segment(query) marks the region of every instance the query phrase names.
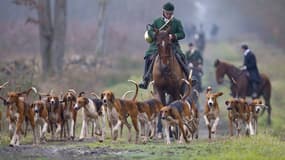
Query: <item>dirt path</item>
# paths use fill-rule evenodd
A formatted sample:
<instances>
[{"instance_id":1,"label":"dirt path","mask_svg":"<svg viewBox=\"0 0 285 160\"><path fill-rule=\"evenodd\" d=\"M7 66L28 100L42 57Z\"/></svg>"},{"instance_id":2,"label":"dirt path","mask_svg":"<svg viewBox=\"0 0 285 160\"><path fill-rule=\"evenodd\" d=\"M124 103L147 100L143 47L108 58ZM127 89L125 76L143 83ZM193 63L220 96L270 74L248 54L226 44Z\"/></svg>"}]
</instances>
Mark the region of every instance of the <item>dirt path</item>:
<instances>
[{"instance_id":1,"label":"dirt path","mask_svg":"<svg viewBox=\"0 0 285 160\"><path fill-rule=\"evenodd\" d=\"M90 147L89 145L91 141L86 141L84 142L55 142L38 146L28 145L22 145L18 147L10 147L6 146L4 147L0 147L0 160L15 159L42 159L65 160L71 160L80 159L84 160L99 159L124 159L119 155L137 152L142 152L138 150L130 150L114 149L109 146L95 147Z\"/></svg>"}]
</instances>

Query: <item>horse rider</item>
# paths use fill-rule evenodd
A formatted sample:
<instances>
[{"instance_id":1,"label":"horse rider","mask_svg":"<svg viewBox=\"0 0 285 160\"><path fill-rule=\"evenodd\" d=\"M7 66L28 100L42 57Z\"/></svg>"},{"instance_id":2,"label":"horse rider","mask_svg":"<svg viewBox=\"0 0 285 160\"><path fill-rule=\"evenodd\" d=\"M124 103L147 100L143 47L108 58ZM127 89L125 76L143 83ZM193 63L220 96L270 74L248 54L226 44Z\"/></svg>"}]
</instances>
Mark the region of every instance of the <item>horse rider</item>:
<instances>
[{"instance_id":1,"label":"horse rider","mask_svg":"<svg viewBox=\"0 0 285 160\"><path fill-rule=\"evenodd\" d=\"M241 47L242 53L244 54L244 58L243 65L241 68L243 70L247 71L249 75L249 82L251 86L253 91L252 94L252 98L257 98L258 94L257 95L258 87L261 81L261 77L258 70L257 65L256 58L254 54L249 48L247 44L242 44Z\"/></svg>"},{"instance_id":2,"label":"horse rider","mask_svg":"<svg viewBox=\"0 0 285 160\"><path fill-rule=\"evenodd\" d=\"M200 26L199 31L195 34L194 38L195 44L201 53L202 54L203 54L205 47L206 43L206 39L205 34L203 27L203 24L200 24Z\"/></svg>"},{"instance_id":3,"label":"horse rider","mask_svg":"<svg viewBox=\"0 0 285 160\"><path fill-rule=\"evenodd\" d=\"M162 17L155 19L151 26L153 26L145 32L145 40L150 43L150 45L148 49L145 53L144 60L145 60L144 69L143 81L139 84L139 87L143 89L147 89L149 82L151 78L153 63L154 58L158 51L158 48L155 42L155 33L154 28L160 29L161 30L165 30L169 27L171 27L170 33L169 34L169 38L172 42L173 47L176 54L177 59L182 69L186 76L190 75L185 62L185 57L182 51L178 42L178 40L184 39L185 35L183 27L180 20L174 18L173 14L174 10L174 5L169 2L163 5L163 12Z\"/></svg>"},{"instance_id":4,"label":"horse rider","mask_svg":"<svg viewBox=\"0 0 285 160\"><path fill-rule=\"evenodd\" d=\"M190 69L193 69L193 76L197 78L198 84L199 84L198 89L199 92L202 92L201 78L203 74L202 68L203 62L203 58L200 51L196 48L192 42L191 42L188 44L189 50L185 53L186 57L187 63Z\"/></svg>"}]
</instances>

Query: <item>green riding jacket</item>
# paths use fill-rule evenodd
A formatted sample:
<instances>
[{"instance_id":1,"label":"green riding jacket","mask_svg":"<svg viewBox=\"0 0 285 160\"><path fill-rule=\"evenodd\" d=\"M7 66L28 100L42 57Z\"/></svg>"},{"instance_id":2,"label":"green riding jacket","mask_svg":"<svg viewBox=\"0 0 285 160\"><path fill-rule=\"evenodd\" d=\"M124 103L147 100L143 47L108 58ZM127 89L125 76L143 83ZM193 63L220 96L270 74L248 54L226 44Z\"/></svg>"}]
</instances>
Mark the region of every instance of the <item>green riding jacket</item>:
<instances>
[{"instance_id":1,"label":"green riding jacket","mask_svg":"<svg viewBox=\"0 0 285 160\"><path fill-rule=\"evenodd\" d=\"M183 54L183 53L178 42L178 40L184 39L185 37L185 35L183 27L180 21L174 17L168 25L172 26L171 27L170 34L174 34L176 38L177 39L173 41L176 46L176 50L179 54ZM147 56L151 55L155 53L157 53L157 47L154 41L150 44L150 45L148 49L145 53L145 56ZM163 17L160 17L153 21L152 26L159 29L159 28L165 24ZM150 37L153 39L154 39L155 35L153 28L151 28L148 32Z\"/></svg>"},{"instance_id":2,"label":"green riding jacket","mask_svg":"<svg viewBox=\"0 0 285 160\"><path fill-rule=\"evenodd\" d=\"M187 62L187 64L191 63L195 66L199 66L197 65L202 64L203 66L203 58L200 52L201 51L199 51L196 49L195 48L193 53L192 54L190 50L185 53L186 58Z\"/></svg>"}]
</instances>

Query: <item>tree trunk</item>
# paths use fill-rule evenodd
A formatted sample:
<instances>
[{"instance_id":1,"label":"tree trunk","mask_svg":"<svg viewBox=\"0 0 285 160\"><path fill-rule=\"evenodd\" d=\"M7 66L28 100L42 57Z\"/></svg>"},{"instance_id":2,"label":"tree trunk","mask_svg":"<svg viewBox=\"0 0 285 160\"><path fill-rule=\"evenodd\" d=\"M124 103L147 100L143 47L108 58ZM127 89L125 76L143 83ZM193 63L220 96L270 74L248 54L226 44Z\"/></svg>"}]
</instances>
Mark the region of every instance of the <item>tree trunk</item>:
<instances>
[{"instance_id":1,"label":"tree trunk","mask_svg":"<svg viewBox=\"0 0 285 160\"><path fill-rule=\"evenodd\" d=\"M66 0L56 0L55 3L54 10L55 8L54 14L54 18L53 43L52 52L53 54L52 59L52 63L53 71L58 74L59 74L62 72L64 61L65 42L66 32Z\"/></svg>"},{"instance_id":2,"label":"tree trunk","mask_svg":"<svg viewBox=\"0 0 285 160\"><path fill-rule=\"evenodd\" d=\"M96 46L95 53L96 55L100 55L104 54L104 49L105 34L105 30L106 14L106 8L108 1L109 0L99 0L99 11L98 22L96 34L96 40L97 44Z\"/></svg>"},{"instance_id":3,"label":"tree trunk","mask_svg":"<svg viewBox=\"0 0 285 160\"><path fill-rule=\"evenodd\" d=\"M49 75L52 71L51 64L52 66L52 59L51 61L52 54L52 50L53 31L52 27L51 14L50 1L48 0L39 0L38 2L39 6L41 6L38 10L39 25L40 41L40 47L42 62L42 68L43 74L48 73Z\"/></svg>"}]
</instances>

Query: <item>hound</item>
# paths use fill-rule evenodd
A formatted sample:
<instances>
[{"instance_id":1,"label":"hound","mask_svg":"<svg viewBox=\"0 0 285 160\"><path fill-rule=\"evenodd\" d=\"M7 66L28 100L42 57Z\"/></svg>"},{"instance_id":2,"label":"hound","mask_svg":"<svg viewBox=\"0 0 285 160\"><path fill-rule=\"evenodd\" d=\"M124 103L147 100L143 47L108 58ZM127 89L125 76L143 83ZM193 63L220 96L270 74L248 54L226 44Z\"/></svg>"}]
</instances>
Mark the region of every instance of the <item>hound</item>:
<instances>
[{"instance_id":1,"label":"hound","mask_svg":"<svg viewBox=\"0 0 285 160\"><path fill-rule=\"evenodd\" d=\"M166 139L166 143L169 144L170 144L169 129L170 126L176 127L177 126L179 127L179 131L180 137L179 143L183 143L183 138L187 143L189 142L186 135L186 131L189 129L188 122L191 120L192 116L190 111L190 107L188 103L187 104L186 99L190 94L190 85L188 81L184 79L181 79L187 84L188 88L185 94L181 99L182 100L177 100L164 107L160 110L162 122Z\"/></svg>"},{"instance_id":2,"label":"hound","mask_svg":"<svg viewBox=\"0 0 285 160\"><path fill-rule=\"evenodd\" d=\"M118 136L118 131L121 124L125 124L127 127L129 132L128 135L128 142L132 141L131 140L131 125L127 122L127 118L130 116L131 119L136 132L136 138L135 143L138 143L139 137L138 118L138 114L139 114L136 102L136 99L138 91L138 87L137 83L131 80L128 80L136 85L136 89L134 97L130 100L116 99L113 92L109 90L107 90L103 91L101 95L101 99L103 102L104 108L104 112L105 110L107 114L107 118L111 131L111 135L113 140L116 140Z\"/></svg>"},{"instance_id":3,"label":"hound","mask_svg":"<svg viewBox=\"0 0 285 160\"><path fill-rule=\"evenodd\" d=\"M139 114L138 118L140 122L141 126L141 131L145 131L141 134L144 136L143 143L147 143L145 142L149 139L147 138L153 138L155 135L158 121L160 110L163 106L163 104L157 99L153 98L145 101L140 102L136 102L138 109Z\"/></svg>"},{"instance_id":4,"label":"hound","mask_svg":"<svg viewBox=\"0 0 285 160\"><path fill-rule=\"evenodd\" d=\"M35 132L34 138L36 142L36 144L39 144L41 142L45 142L46 138L46 134L48 127L48 111L46 106L46 102L40 99L42 98L40 96L39 100L34 101L29 109L30 114L33 115L35 126L36 131Z\"/></svg>"},{"instance_id":5,"label":"hound","mask_svg":"<svg viewBox=\"0 0 285 160\"><path fill-rule=\"evenodd\" d=\"M196 85L197 81L196 80L192 80L192 70L190 70L190 73L188 79L190 90L190 95L187 97L185 102L186 102L188 106L192 116L190 121L188 123L188 130L186 130L186 132L187 136L191 136L189 137L191 140L195 138L198 139L199 135L199 113L198 109L196 105L197 104L196 101L197 101L199 96L199 92L195 89L193 91L192 87Z\"/></svg>"},{"instance_id":6,"label":"hound","mask_svg":"<svg viewBox=\"0 0 285 160\"><path fill-rule=\"evenodd\" d=\"M95 126L95 133L100 136L102 136L99 138L99 142L103 142L104 140L104 135L100 126L99 119L100 116L102 116L102 104L101 100L97 98L95 99L93 99L87 98L83 96L84 92L81 92L77 98L76 105L75 103L74 109L75 111L79 111L82 107L82 125L79 140L82 140L87 137L88 130L87 127L88 122L91 121Z\"/></svg>"},{"instance_id":7,"label":"hound","mask_svg":"<svg viewBox=\"0 0 285 160\"><path fill-rule=\"evenodd\" d=\"M227 106L228 113L229 125L230 136L233 136L233 122L235 125L236 130L237 128L237 136L241 135L240 134L242 124L245 123L246 125L246 133L251 135L255 134L254 133L252 125L250 118L250 108L249 108L247 103L244 99L240 98L240 99L233 98L231 99L226 101L225 103Z\"/></svg>"},{"instance_id":8,"label":"hound","mask_svg":"<svg viewBox=\"0 0 285 160\"><path fill-rule=\"evenodd\" d=\"M258 117L263 114L264 110L269 108L263 104L262 101L263 100L257 99L253 99L252 102L249 102L248 105L250 113L250 118L253 128L253 133L254 135L257 134L258 122Z\"/></svg>"},{"instance_id":9,"label":"hound","mask_svg":"<svg viewBox=\"0 0 285 160\"><path fill-rule=\"evenodd\" d=\"M0 132L2 129L2 112L0 110ZM6 82L0 86L0 91L2 88L6 88L4 87L9 83L7 82Z\"/></svg>"},{"instance_id":10,"label":"hound","mask_svg":"<svg viewBox=\"0 0 285 160\"><path fill-rule=\"evenodd\" d=\"M63 124L63 105L60 100L58 96L52 94L48 94L47 96L46 104L48 112L49 125L53 141L56 137L57 140L62 138L62 132L61 132ZM55 126L56 130L54 132L54 128Z\"/></svg>"},{"instance_id":11,"label":"hound","mask_svg":"<svg viewBox=\"0 0 285 160\"><path fill-rule=\"evenodd\" d=\"M75 137L75 128L77 116L77 113L74 108L76 101L76 93L74 89L70 89L64 94L62 102L64 103L63 108L63 128L67 128L68 138L71 138L73 140ZM70 127L69 129L69 125L70 123Z\"/></svg>"},{"instance_id":12,"label":"hound","mask_svg":"<svg viewBox=\"0 0 285 160\"><path fill-rule=\"evenodd\" d=\"M208 138L211 139L211 135L214 134L214 137L216 133L216 129L220 118L219 119L220 114L219 116L220 109L217 100L217 98L223 95L223 92L211 93L209 92L213 90L212 89L211 87L208 87L206 93L206 103L204 109L204 118L206 125L208 128ZM214 121L213 125L209 124L211 123L211 120L215 120Z\"/></svg>"},{"instance_id":13,"label":"hound","mask_svg":"<svg viewBox=\"0 0 285 160\"><path fill-rule=\"evenodd\" d=\"M6 118L9 124L10 140L11 138L10 145L11 147L20 145L20 138L22 132L23 134L22 125L25 119L29 120L30 123L32 127L33 135L35 138L35 129L34 131L35 126L33 118L33 116L30 111L29 113L28 110L29 106L24 100L23 95L27 95L34 89L32 88L22 92L17 92L11 91L13 92L8 92L7 95L8 98L6 99L2 97L0 98L3 100L7 107L6 116ZM33 144L35 144L35 139L33 139Z\"/></svg>"}]
</instances>

